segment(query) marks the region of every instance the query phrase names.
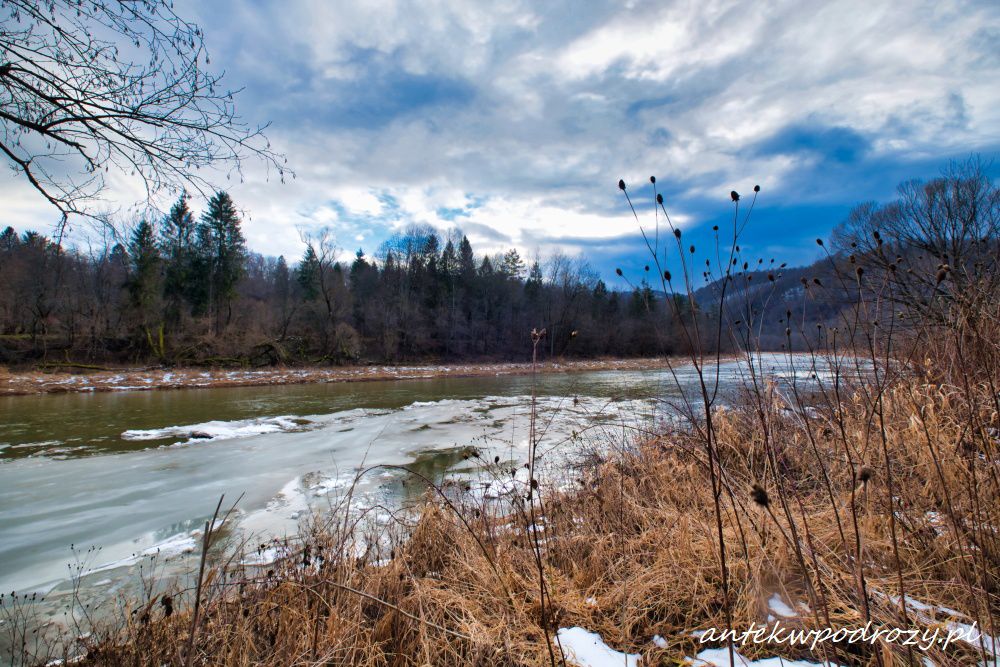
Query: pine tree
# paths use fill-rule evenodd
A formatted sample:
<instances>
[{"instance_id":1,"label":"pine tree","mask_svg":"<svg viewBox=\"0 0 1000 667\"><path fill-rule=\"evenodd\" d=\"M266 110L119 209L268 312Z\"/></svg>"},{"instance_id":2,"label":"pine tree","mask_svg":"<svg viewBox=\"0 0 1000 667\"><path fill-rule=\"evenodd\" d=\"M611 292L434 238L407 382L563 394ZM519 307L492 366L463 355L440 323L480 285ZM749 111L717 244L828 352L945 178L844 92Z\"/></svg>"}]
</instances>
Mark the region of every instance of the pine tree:
<instances>
[{"instance_id":1,"label":"pine tree","mask_svg":"<svg viewBox=\"0 0 1000 667\"><path fill-rule=\"evenodd\" d=\"M278 336L279 340L284 340L287 334L287 330L291 322L291 318L294 310L290 305L291 281L289 268L283 255L276 260L273 276L273 290L275 302L275 310L279 321L280 329Z\"/></svg>"},{"instance_id":2,"label":"pine tree","mask_svg":"<svg viewBox=\"0 0 1000 667\"><path fill-rule=\"evenodd\" d=\"M185 192L178 200L164 219L161 229L161 249L164 265L164 281L163 290L166 303L166 318L169 325L173 327L179 326L184 304L191 306L197 295L198 287L194 283L192 274L194 269L195 255L194 239L196 226L193 215L188 206L188 198Z\"/></svg>"},{"instance_id":3,"label":"pine tree","mask_svg":"<svg viewBox=\"0 0 1000 667\"><path fill-rule=\"evenodd\" d=\"M524 271L525 265L516 249L512 248L503 255L503 260L500 269L505 276L511 278L520 278Z\"/></svg>"},{"instance_id":4,"label":"pine tree","mask_svg":"<svg viewBox=\"0 0 1000 667\"><path fill-rule=\"evenodd\" d=\"M472 280L475 276L476 271L474 254L470 243L467 237L463 235L458 251L458 273L464 282L466 287L470 287Z\"/></svg>"},{"instance_id":5,"label":"pine tree","mask_svg":"<svg viewBox=\"0 0 1000 667\"><path fill-rule=\"evenodd\" d=\"M449 239L446 243L444 251L442 253L440 265L440 274L447 279L451 278L457 273L458 263L458 257L453 242Z\"/></svg>"},{"instance_id":6,"label":"pine tree","mask_svg":"<svg viewBox=\"0 0 1000 667\"><path fill-rule=\"evenodd\" d=\"M320 261L311 243L307 248L297 270L297 275L296 279L301 289L302 296L305 301L313 301L318 298L320 291Z\"/></svg>"},{"instance_id":7,"label":"pine tree","mask_svg":"<svg viewBox=\"0 0 1000 667\"><path fill-rule=\"evenodd\" d=\"M215 312L216 332L222 332L224 314L226 325L231 320L231 302L236 295L236 287L243 275L246 252L246 243L240 226L241 222L235 206L228 193L220 191L208 201L208 210L202 215L203 240L210 242L211 256L211 305Z\"/></svg>"},{"instance_id":8,"label":"pine tree","mask_svg":"<svg viewBox=\"0 0 1000 667\"><path fill-rule=\"evenodd\" d=\"M130 273L128 284L131 304L144 319L159 295L161 259L157 245L153 225L144 219L134 230L128 246Z\"/></svg>"},{"instance_id":9,"label":"pine tree","mask_svg":"<svg viewBox=\"0 0 1000 667\"><path fill-rule=\"evenodd\" d=\"M12 251L19 245L19 243L16 231L11 226L7 226L0 235L0 250Z\"/></svg>"},{"instance_id":10,"label":"pine tree","mask_svg":"<svg viewBox=\"0 0 1000 667\"><path fill-rule=\"evenodd\" d=\"M163 323L156 323L162 281L161 270L161 258L153 225L147 220L143 220L135 229L128 245L129 277L127 284L130 304L137 314L141 329L149 347L156 356L163 358L164 354Z\"/></svg>"},{"instance_id":11,"label":"pine tree","mask_svg":"<svg viewBox=\"0 0 1000 667\"><path fill-rule=\"evenodd\" d=\"M533 303L536 302L541 292L543 284L543 275L538 261L534 261L532 265L528 278L525 283L524 288L525 294L529 301Z\"/></svg>"}]
</instances>

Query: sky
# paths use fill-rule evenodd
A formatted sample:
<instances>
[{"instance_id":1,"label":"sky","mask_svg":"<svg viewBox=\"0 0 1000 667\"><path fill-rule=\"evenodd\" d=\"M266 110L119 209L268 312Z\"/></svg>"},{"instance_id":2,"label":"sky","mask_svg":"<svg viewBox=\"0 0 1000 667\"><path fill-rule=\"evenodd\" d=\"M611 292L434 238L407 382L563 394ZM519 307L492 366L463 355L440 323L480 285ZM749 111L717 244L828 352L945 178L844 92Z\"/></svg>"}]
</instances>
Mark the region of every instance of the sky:
<instances>
[{"instance_id":1,"label":"sky","mask_svg":"<svg viewBox=\"0 0 1000 667\"><path fill-rule=\"evenodd\" d=\"M213 66L225 70L228 85L243 89L236 98L237 112L250 123L268 122L271 145L285 154L297 177L282 184L251 163L243 183L222 183L245 212L245 232L252 250L298 259L303 251L302 235L326 227L346 256L360 248L371 255L388 235L414 222L463 231L479 253L516 247L525 258L583 254L609 283L617 266L636 277L647 262L639 225L655 227L649 176L654 175L672 218L692 244L712 244L711 226L732 224L731 189L749 199L756 183L762 188L742 241L745 252L798 265L817 259L816 237L826 237L857 202L890 199L901 180L936 177L948 163L978 153L988 160L1000 155L1000 8L997 2L714 2L494 2L367 0L231 0L212 2L175 1L175 10L203 26ZM0 196L7 204L5 225L46 229L58 216L10 174L0 180ZM616 185L623 178L639 213L638 223Z\"/></svg>"}]
</instances>

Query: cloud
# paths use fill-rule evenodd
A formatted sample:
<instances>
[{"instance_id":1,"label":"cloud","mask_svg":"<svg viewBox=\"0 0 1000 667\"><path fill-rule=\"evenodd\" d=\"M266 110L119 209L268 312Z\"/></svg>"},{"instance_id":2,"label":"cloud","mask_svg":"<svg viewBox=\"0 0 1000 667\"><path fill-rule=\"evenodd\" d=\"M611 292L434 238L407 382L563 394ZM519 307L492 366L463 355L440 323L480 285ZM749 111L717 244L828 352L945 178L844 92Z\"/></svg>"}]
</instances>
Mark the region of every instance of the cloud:
<instances>
[{"instance_id":1,"label":"cloud","mask_svg":"<svg viewBox=\"0 0 1000 667\"><path fill-rule=\"evenodd\" d=\"M269 135L296 171L296 180L281 185L251 165L242 183L223 183L253 218L246 227L251 246L262 252L300 255L299 230L330 227L342 241L377 246L387 235L412 222L466 230L478 251L515 245L524 253L585 250L593 255L600 243L641 252L637 226L615 185L619 177L634 185L644 224L650 222L651 189L638 189L654 173L676 219L694 239L729 214L728 191L763 186L761 207L800 219L783 221L811 237L822 236L856 201L886 197L901 178L935 176L946 160L1000 148L1000 56L994 46L1000 30L1000 6L990 2L913 2L904 7L851 0L828 5L681 0L663 3L470 3L462 1L331 3L315 0L204 2L178 0L176 9L204 26L214 62L227 69L227 81L244 88L237 99L238 111L249 120L272 120ZM765 247L771 239L751 225L747 244ZM2 192L24 202L23 190L4 180ZM17 219L30 217L19 203ZM797 259L812 259L808 248ZM639 244L623 242L632 233Z\"/></svg>"}]
</instances>

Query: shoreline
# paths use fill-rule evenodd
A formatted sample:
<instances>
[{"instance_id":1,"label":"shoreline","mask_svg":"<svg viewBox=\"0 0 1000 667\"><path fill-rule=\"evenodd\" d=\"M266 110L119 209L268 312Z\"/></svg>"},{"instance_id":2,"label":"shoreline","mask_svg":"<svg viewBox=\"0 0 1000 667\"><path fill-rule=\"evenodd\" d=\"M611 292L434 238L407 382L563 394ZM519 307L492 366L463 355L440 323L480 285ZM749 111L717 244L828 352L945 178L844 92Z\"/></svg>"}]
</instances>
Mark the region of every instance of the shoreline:
<instances>
[{"instance_id":1,"label":"shoreline","mask_svg":"<svg viewBox=\"0 0 1000 667\"><path fill-rule=\"evenodd\" d=\"M52 394L264 386L352 382L429 379L447 377L455 378L529 374L533 371L531 362L499 362L491 363L433 364L352 366L319 368L274 368L259 370L207 369L200 368L103 370L85 373L12 372L0 374L0 397ZM540 362L536 371L543 373L559 373L616 370L651 370L667 368L670 363L687 364L686 357L655 357L649 358L622 359L618 358Z\"/></svg>"}]
</instances>

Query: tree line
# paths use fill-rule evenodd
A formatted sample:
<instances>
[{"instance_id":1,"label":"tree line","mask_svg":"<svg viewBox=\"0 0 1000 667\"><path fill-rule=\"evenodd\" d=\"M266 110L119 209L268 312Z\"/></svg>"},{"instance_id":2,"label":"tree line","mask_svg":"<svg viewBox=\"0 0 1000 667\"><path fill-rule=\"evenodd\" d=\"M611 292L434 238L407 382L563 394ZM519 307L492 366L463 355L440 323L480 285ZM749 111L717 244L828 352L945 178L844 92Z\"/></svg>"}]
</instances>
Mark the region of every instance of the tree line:
<instances>
[{"instance_id":1,"label":"tree line","mask_svg":"<svg viewBox=\"0 0 1000 667\"><path fill-rule=\"evenodd\" d=\"M413 225L389 238L370 256L359 250L346 262L327 231L305 237L306 252L295 264L248 250L238 207L225 191L210 197L205 211L196 217L184 195L162 217L141 219L123 239L102 242L88 248L68 247L31 230L20 233L8 226L0 236L0 363L91 364L99 363L238 364L398 362L420 360L526 359L530 353L532 328L547 330L541 353L546 357L668 354L679 341L669 307L645 282L625 292L609 288L583 258L558 254L527 264L515 248L494 254L476 254L468 238L456 231L442 237L432 226Z\"/></svg>"}]
</instances>

